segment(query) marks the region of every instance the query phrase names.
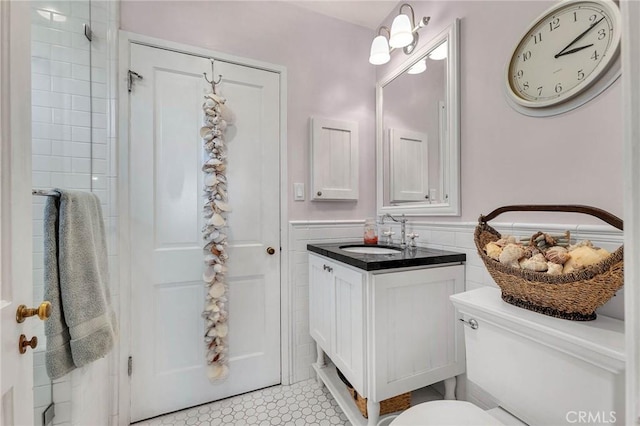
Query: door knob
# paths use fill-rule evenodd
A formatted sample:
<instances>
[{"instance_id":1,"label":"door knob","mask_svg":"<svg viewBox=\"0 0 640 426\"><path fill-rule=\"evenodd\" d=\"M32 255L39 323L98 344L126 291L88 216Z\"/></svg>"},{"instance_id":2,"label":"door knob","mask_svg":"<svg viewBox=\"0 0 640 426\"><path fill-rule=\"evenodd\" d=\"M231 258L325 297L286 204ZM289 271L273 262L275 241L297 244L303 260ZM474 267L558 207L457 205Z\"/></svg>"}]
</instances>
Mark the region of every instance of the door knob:
<instances>
[{"instance_id":1,"label":"door knob","mask_svg":"<svg viewBox=\"0 0 640 426\"><path fill-rule=\"evenodd\" d=\"M269 255L274 255L275 253L275 249L272 247L268 247L267 250L266 250Z\"/></svg>"},{"instance_id":2,"label":"door knob","mask_svg":"<svg viewBox=\"0 0 640 426\"><path fill-rule=\"evenodd\" d=\"M28 346L34 349L37 347L38 341L37 337L33 336L30 340L27 340L25 335L21 333L19 340L19 350L20 354L25 354Z\"/></svg>"},{"instance_id":3,"label":"door knob","mask_svg":"<svg viewBox=\"0 0 640 426\"><path fill-rule=\"evenodd\" d=\"M16 316L16 322L21 323L28 317L37 315L42 321L46 320L50 317L51 313L51 303L47 301L43 301L37 308L29 308L25 305L19 305L17 309Z\"/></svg>"}]
</instances>

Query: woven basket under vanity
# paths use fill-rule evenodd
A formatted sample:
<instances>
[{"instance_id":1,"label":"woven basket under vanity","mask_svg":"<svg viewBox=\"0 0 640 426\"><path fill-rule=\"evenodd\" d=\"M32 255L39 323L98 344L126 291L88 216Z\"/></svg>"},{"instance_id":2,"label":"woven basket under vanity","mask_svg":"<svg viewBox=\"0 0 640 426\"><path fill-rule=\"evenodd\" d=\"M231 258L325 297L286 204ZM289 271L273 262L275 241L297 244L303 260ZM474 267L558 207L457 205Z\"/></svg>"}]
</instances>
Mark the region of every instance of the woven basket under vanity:
<instances>
[{"instance_id":1,"label":"woven basket under vanity","mask_svg":"<svg viewBox=\"0 0 640 426\"><path fill-rule=\"evenodd\" d=\"M411 407L411 393L409 392L381 401L380 404L380 416L398 411L403 411ZM367 398L362 397L353 387L340 371L336 369L338 376L345 385L348 391L362 415L366 418L368 418L367 405Z\"/></svg>"},{"instance_id":2,"label":"woven basket under vanity","mask_svg":"<svg viewBox=\"0 0 640 426\"><path fill-rule=\"evenodd\" d=\"M520 269L503 264L489 257L484 251L484 247L490 242L494 242L501 238L500 233L486 223L504 212L527 211L566 212L587 214L598 218L620 230L624 229L622 220L603 210L594 207L575 205L517 205L498 208L486 216L481 215L474 234L474 239L478 253L492 277L501 289L503 300L513 305L547 315L570 320L586 321L596 319L595 310L609 300L623 285L623 245L607 258L598 263L571 273L556 275Z\"/></svg>"}]
</instances>

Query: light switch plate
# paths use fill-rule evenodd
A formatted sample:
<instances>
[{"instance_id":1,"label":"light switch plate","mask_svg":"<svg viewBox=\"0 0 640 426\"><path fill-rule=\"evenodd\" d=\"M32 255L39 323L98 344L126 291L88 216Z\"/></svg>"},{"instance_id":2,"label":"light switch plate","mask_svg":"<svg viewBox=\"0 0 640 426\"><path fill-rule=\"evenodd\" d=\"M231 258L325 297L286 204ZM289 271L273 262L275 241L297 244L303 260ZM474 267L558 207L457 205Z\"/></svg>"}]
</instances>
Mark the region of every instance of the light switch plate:
<instances>
[{"instance_id":1,"label":"light switch plate","mask_svg":"<svg viewBox=\"0 0 640 426\"><path fill-rule=\"evenodd\" d=\"M304 183L294 183L294 201L304 201L305 197L304 188Z\"/></svg>"}]
</instances>

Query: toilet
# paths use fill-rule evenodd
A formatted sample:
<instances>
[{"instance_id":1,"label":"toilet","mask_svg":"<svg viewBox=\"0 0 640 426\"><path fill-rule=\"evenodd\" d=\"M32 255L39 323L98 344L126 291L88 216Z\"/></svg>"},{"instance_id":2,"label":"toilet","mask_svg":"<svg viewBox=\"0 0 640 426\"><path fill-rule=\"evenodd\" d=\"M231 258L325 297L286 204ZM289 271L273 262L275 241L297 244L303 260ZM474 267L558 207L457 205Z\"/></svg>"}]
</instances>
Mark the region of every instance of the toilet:
<instances>
[{"instance_id":1,"label":"toilet","mask_svg":"<svg viewBox=\"0 0 640 426\"><path fill-rule=\"evenodd\" d=\"M624 339L624 322L600 315L595 321L581 322L558 319L516 307L502 301L499 288L488 287L454 295L449 297L456 308L464 330L466 352L467 380L484 392L483 402L488 397L499 405L487 411L467 401L435 401L419 404L406 410L390 423L394 426L465 425L551 425L574 424L624 425L624 372L625 362Z\"/></svg>"}]
</instances>

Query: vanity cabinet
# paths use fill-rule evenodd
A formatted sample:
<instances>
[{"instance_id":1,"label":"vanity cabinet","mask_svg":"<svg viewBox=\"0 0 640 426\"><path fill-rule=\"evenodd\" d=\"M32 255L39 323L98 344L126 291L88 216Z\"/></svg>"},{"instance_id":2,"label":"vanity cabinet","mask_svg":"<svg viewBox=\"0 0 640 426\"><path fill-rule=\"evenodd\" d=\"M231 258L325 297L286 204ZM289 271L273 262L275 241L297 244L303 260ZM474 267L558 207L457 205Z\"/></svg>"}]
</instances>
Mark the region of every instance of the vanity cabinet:
<instances>
[{"instance_id":1,"label":"vanity cabinet","mask_svg":"<svg viewBox=\"0 0 640 426\"><path fill-rule=\"evenodd\" d=\"M464 291L464 267L460 262L429 266L366 271L314 253L309 253L309 291L310 333L317 344L318 358L314 366L319 380L327 386L353 424L377 424L380 401L445 380L448 396L453 399L454 377L464 372L464 352L462 328L456 319L455 310L449 299L450 295ZM336 375L335 368L339 369L360 395L368 399L368 420L362 417Z\"/></svg>"}]
</instances>

